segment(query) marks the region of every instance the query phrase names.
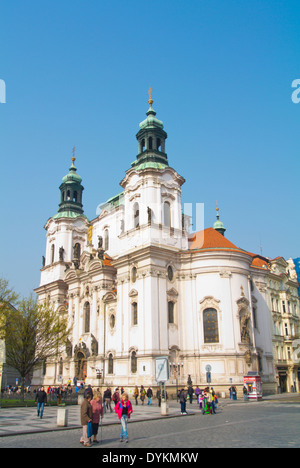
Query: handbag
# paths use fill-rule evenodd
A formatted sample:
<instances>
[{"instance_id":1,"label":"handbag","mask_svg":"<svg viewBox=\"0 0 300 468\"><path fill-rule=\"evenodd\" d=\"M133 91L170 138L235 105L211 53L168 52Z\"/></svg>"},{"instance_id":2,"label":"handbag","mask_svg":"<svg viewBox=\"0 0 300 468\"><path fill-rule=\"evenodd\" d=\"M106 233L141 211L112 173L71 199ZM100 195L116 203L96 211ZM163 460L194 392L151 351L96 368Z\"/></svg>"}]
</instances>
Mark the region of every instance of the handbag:
<instances>
[{"instance_id":1,"label":"handbag","mask_svg":"<svg viewBox=\"0 0 300 468\"><path fill-rule=\"evenodd\" d=\"M88 422L87 429L87 438L88 438L92 437L93 433L92 424L91 422Z\"/></svg>"}]
</instances>

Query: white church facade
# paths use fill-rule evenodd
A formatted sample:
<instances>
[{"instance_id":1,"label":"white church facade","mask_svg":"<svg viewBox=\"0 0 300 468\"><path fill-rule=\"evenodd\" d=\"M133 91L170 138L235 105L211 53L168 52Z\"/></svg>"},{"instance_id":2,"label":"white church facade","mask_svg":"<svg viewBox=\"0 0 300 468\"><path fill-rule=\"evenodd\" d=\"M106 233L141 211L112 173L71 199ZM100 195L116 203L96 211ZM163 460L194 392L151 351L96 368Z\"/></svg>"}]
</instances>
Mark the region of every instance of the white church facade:
<instances>
[{"instance_id":1,"label":"white church facade","mask_svg":"<svg viewBox=\"0 0 300 468\"><path fill-rule=\"evenodd\" d=\"M61 197L58 213L46 222L47 241L39 288L35 289L40 302L49 301L62 313L67 315L73 330L65 349L57 360L48 362L34 374L32 384L57 385L75 377L95 386L123 386L131 389L134 385L155 386L155 358L168 355L170 376L167 386L172 387L186 385L189 375L194 385L206 386L208 368L211 383L215 388L227 390L231 384L241 386L248 371L260 373L265 391L275 391L278 385L273 353L274 333L270 289L270 276L276 273L268 259L248 252L236 246L225 237L225 228L218 216L213 227L190 234L190 218L182 213L181 193L185 180L169 164L165 147L167 136L161 121L157 119L150 97L147 117L141 124L137 135L139 154L121 182L122 192L102 206L99 216L89 222L83 211L82 195L83 189L81 177L77 174L74 155L70 169L60 185ZM295 336L299 331L299 308L297 280L289 278L289 284L295 315ZM299 368L295 365L293 371L295 376Z\"/></svg>"}]
</instances>

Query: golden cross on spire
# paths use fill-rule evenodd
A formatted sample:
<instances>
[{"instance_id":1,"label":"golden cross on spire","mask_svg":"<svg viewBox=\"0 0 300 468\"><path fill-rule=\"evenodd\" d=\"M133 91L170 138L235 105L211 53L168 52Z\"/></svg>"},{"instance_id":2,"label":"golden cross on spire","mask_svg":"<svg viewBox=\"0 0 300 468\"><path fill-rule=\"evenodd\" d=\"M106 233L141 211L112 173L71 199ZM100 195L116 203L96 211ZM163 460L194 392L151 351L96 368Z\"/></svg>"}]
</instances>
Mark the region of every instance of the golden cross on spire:
<instances>
[{"instance_id":1,"label":"golden cross on spire","mask_svg":"<svg viewBox=\"0 0 300 468\"><path fill-rule=\"evenodd\" d=\"M75 158L75 145L73 148L73 154L72 161L74 164Z\"/></svg>"},{"instance_id":2,"label":"golden cross on spire","mask_svg":"<svg viewBox=\"0 0 300 468\"><path fill-rule=\"evenodd\" d=\"M150 86L148 91L149 99L148 103L151 105L153 104L152 95L152 89Z\"/></svg>"},{"instance_id":3,"label":"golden cross on spire","mask_svg":"<svg viewBox=\"0 0 300 468\"><path fill-rule=\"evenodd\" d=\"M219 213L218 200L216 202L217 219L219 219Z\"/></svg>"}]
</instances>

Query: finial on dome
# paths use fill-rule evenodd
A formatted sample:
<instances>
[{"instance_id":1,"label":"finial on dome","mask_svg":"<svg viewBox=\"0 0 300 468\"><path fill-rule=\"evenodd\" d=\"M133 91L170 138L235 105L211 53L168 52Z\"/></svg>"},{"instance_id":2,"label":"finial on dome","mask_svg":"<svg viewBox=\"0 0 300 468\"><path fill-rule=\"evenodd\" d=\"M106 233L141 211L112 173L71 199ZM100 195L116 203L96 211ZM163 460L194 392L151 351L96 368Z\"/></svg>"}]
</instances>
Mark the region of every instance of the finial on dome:
<instances>
[{"instance_id":1,"label":"finial on dome","mask_svg":"<svg viewBox=\"0 0 300 468\"><path fill-rule=\"evenodd\" d=\"M216 203L217 221L214 223L213 228L217 231L224 236L225 234L226 229L224 225L220 220L218 202L217 200Z\"/></svg>"},{"instance_id":2,"label":"finial on dome","mask_svg":"<svg viewBox=\"0 0 300 468\"><path fill-rule=\"evenodd\" d=\"M150 86L148 92L149 98L148 102L151 107L153 103L152 94L152 89Z\"/></svg>"},{"instance_id":3,"label":"finial on dome","mask_svg":"<svg viewBox=\"0 0 300 468\"><path fill-rule=\"evenodd\" d=\"M73 153L72 160L71 158L73 165L76 159L75 156L75 145L73 148Z\"/></svg>"}]
</instances>

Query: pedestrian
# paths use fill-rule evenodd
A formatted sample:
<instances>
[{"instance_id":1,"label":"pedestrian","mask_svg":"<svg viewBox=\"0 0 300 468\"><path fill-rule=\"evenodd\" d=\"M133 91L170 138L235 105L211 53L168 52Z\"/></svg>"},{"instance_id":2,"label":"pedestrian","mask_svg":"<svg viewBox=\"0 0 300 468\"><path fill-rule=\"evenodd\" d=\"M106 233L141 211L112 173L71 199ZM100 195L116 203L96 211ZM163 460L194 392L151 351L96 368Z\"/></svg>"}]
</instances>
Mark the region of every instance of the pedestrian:
<instances>
[{"instance_id":1,"label":"pedestrian","mask_svg":"<svg viewBox=\"0 0 300 468\"><path fill-rule=\"evenodd\" d=\"M105 410L106 412L109 408L110 409L110 413L112 413L111 402L112 397L111 392L111 388L108 387L106 391L104 392L104 396Z\"/></svg>"},{"instance_id":2,"label":"pedestrian","mask_svg":"<svg viewBox=\"0 0 300 468\"><path fill-rule=\"evenodd\" d=\"M194 391L193 387L190 385L188 388L188 392L190 403L191 404L192 404Z\"/></svg>"},{"instance_id":3,"label":"pedestrian","mask_svg":"<svg viewBox=\"0 0 300 468\"><path fill-rule=\"evenodd\" d=\"M212 413L215 414L216 414L216 403L215 399L216 397L215 393L213 389L213 387L211 387L210 396L211 394L211 405Z\"/></svg>"},{"instance_id":4,"label":"pedestrian","mask_svg":"<svg viewBox=\"0 0 300 468\"><path fill-rule=\"evenodd\" d=\"M91 386L90 383L86 389L85 388L84 394L84 398L86 398L89 393L91 396L91 400L93 397L93 391Z\"/></svg>"},{"instance_id":5,"label":"pedestrian","mask_svg":"<svg viewBox=\"0 0 300 468\"><path fill-rule=\"evenodd\" d=\"M151 388L150 385L147 391L148 405L152 405L152 400L151 400L153 396L153 393Z\"/></svg>"},{"instance_id":6,"label":"pedestrian","mask_svg":"<svg viewBox=\"0 0 300 468\"><path fill-rule=\"evenodd\" d=\"M158 406L161 407L161 390L159 386L156 393L156 397L158 400Z\"/></svg>"},{"instance_id":7,"label":"pedestrian","mask_svg":"<svg viewBox=\"0 0 300 468\"><path fill-rule=\"evenodd\" d=\"M244 401L247 401L248 399L248 390L246 385L244 385L243 392L244 397Z\"/></svg>"},{"instance_id":8,"label":"pedestrian","mask_svg":"<svg viewBox=\"0 0 300 468\"><path fill-rule=\"evenodd\" d=\"M91 447L92 445L91 441L91 437L88 437L88 424L93 422L92 421L93 413L92 407L90 402L92 398L90 393L88 393L86 398L84 398L82 403L81 406L81 423L83 432L80 441L85 447Z\"/></svg>"},{"instance_id":9,"label":"pedestrian","mask_svg":"<svg viewBox=\"0 0 300 468\"><path fill-rule=\"evenodd\" d=\"M232 387L232 397L233 401L236 401L237 399L237 391L236 387Z\"/></svg>"},{"instance_id":10,"label":"pedestrian","mask_svg":"<svg viewBox=\"0 0 300 468\"><path fill-rule=\"evenodd\" d=\"M100 419L101 417L102 419L104 413L102 400L100 392L96 391L95 393L94 391L93 399L91 400L92 412L92 426L94 439L93 437L93 443L97 444L98 442L97 437Z\"/></svg>"},{"instance_id":11,"label":"pedestrian","mask_svg":"<svg viewBox=\"0 0 300 468\"><path fill-rule=\"evenodd\" d=\"M140 398L142 402L142 405L144 405L145 398L146 392L143 386L144 385L141 385L140 392Z\"/></svg>"},{"instance_id":12,"label":"pedestrian","mask_svg":"<svg viewBox=\"0 0 300 468\"><path fill-rule=\"evenodd\" d=\"M137 386L135 386L134 394L135 402L136 400L136 405L138 405L138 403L139 391Z\"/></svg>"},{"instance_id":13,"label":"pedestrian","mask_svg":"<svg viewBox=\"0 0 300 468\"><path fill-rule=\"evenodd\" d=\"M124 392L121 399L117 404L115 408L115 411L118 415L119 419L121 423L121 427L120 442L123 442L125 439L125 443L128 443L128 432L127 428L131 413L133 412L132 405L129 399L128 394Z\"/></svg>"},{"instance_id":14,"label":"pedestrian","mask_svg":"<svg viewBox=\"0 0 300 468\"><path fill-rule=\"evenodd\" d=\"M186 407L187 395L184 389L182 388L179 395L180 402L181 408L181 414L187 414Z\"/></svg>"},{"instance_id":15,"label":"pedestrian","mask_svg":"<svg viewBox=\"0 0 300 468\"><path fill-rule=\"evenodd\" d=\"M43 417L44 407L47 402L47 394L44 390L44 389L43 385L37 393L36 392L35 402L37 402L37 415L41 420Z\"/></svg>"},{"instance_id":16,"label":"pedestrian","mask_svg":"<svg viewBox=\"0 0 300 468\"><path fill-rule=\"evenodd\" d=\"M199 396L201 392L200 388L198 387L200 386L196 386L195 393L196 398L198 403L199 403Z\"/></svg>"},{"instance_id":17,"label":"pedestrian","mask_svg":"<svg viewBox=\"0 0 300 468\"><path fill-rule=\"evenodd\" d=\"M116 408L117 403L121 400L120 399L119 388L117 387L115 390L115 391L112 398L114 402Z\"/></svg>"}]
</instances>

